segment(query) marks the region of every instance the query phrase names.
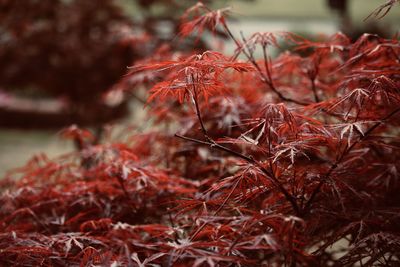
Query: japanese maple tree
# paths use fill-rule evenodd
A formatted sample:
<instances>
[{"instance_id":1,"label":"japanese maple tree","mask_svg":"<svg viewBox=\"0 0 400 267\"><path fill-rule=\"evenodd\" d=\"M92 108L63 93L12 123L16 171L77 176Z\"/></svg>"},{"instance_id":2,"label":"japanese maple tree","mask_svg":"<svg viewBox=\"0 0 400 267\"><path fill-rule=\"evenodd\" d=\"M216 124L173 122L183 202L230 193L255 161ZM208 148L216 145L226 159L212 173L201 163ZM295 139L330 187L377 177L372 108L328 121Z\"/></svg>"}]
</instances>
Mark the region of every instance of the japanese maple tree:
<instances>
[{"instance_id":1,"label":"japanese maple tree","mask_svg":"<svg viewBox=\"0 0 400 267\"><path fill-rule=\"evenodd\" d=\"M396 266L400 264L400 186L399 175L400 161L400 44L398 39L385 39L367 33L354 43L339 32L322 42L312 42L291 33L257 33L238 37L233 34L226 19L227 9L212 11L200 3L188 10L183 18L182 35L205 30L223 30L237 45L236 53L228 56L212 51L191 55L160 50L155 56L162 61L149 60L144 65L132 67L120 87L139 82L153 83L147 105L160 130L134 134L124 142L105 141L102 145L90 145L93 137L89 131L72 128L64 131L64 136L80 140L83 150L54 160L39 156L15 172L19 180L4 179L1 200L0 262L5 265L16 263L23 266L264 266ZM270 48L278 44L278 39L296 46L294 50L285 52L272 59ZM256 51L260 51L261 58L256 57Z\"/></svg>"},{"instance_id":2,"label":"japanese maple tree","mask_svg":"<svg viewBox=\"0 0 400 267\"><path fill-rule=\"evenodd\" d=\"M0 3L0 17L2 40L0 47L0 62L2 70L0 74L0 87L7 92L29 90L37 95L58 98L62 97L69 107L63 111L76 119L76 123L79 118L86 123L92 123L98 120L102 121L100 114L105 114L107 107L102 100L102 95L123 75L126 66L130 64L139 57L137 46L144 43L144 34L137 34L132 30L133 24L114 1L106 0L82 1L70 1L52 0L34 1L28 0L23 2L3 0ZM86 108L91 105L91 109Z\"/></svg>"},{"instance_id":3,"label":"japanese maple tree","mask_svg":"<svg viewBox=\"0 0 400 267\"><path fill-rule=\"evenodd\" d=\"M58 118L54 118L49 114L44 114L38 119L31 114L36 110L26 110L22 107L14 105L9 108L0 107L1 116L0 125L23 127L27 124L46 126L62 126L69 123L77 123L81 125L97 125L127 115L127 97L119 95L112 97L107 93L120 79L125 74L127 66L152 55L160 44L167 41L175 50L186 49L184 45L180 45L173 41L176 26L179 22L179 17L172 15L162 18L145 11L155 6L169 6L179 12L192 1L187 1L186 5L180 4L173 0L141 1L120 1L125 4L136 3L142 12L132 17L125 13L120 3L113 0L94 0L90 1L70 0L26 0L22 3L11 0L0 0L0 32L1 36L0 47L0 85L2 93L6 92L12 96L16 94L36 98L57 99L62 109ZM171 25L169 34L161 33L159 24L166 21ZM9 110L15 109L14 114Z\"/></svg>"}]
</instances>

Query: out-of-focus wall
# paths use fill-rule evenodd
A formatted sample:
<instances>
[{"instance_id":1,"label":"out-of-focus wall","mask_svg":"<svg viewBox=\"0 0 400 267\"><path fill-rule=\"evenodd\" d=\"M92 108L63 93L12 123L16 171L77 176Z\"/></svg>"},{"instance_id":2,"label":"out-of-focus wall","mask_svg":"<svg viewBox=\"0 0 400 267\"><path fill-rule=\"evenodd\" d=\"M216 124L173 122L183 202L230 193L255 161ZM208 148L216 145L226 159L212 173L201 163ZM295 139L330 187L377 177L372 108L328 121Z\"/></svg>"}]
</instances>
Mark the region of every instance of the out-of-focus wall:
<instances>
[{"instance_id":1,"label":"out-of-focus wall","mask_svg":"<svg viewBox=\"0 0 400 267\"><path fill-rule=\"evenodd\" d=\"M232 6L234 11L244 17L256 17L268 19L285 17L289 19L292 18L317 19L332 19L332 13L327 4L328 0L250 0L246 1L240 0L225 0L219 2L218 5L228 5ZM353 19L361 22L373 11L379 6L385 3L387 0L348 0L350 14ZM400 23L400 5L396 4L383 20Z\"/></svg>"}]
</instances>

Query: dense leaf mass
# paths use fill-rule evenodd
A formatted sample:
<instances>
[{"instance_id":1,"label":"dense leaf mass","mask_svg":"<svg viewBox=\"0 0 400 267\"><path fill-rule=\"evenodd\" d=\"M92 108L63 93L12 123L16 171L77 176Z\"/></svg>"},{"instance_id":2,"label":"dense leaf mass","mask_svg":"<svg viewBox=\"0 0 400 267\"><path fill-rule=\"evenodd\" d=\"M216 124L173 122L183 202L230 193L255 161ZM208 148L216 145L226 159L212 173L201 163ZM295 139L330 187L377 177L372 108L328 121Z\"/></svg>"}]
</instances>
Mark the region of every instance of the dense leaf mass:
<instances>
[{"instance_id":1,"label":"dense leaf mass","mask_svg":"<svg viewBox=\"0 0 400 267\"><path fill-rule=\"evenodd\" d=\"M219 21L238 47L232 58L210 51L197 55L164 54L161 61L133 68L126 78L126 84L152 72L151 79L144 79L153 84L150 97L151 115L160 124L159 131L133 135L126 143L107 143L95 146L82 146L82 151L54 160L39 156L15 173L22 177L17 180L3 180L0 202L0 264L7 266L17 262L21 266L354 266L396 266L400 264L400 174L400 44L397 39L387 40L374 35L365 34L353 44L341 33L320 42L313 42L288 33L277 34L259 33L249 37L235 38L222 17L224 12L210 11L205 18L196 17L196 27ZM274 58L270 57L270 47L277 44L279 39L297 47ZM90 133L71 128L63 135L84 141L91 138Z\"/></svg>"},{"instance_id":2,"label":"dense leaf mass","mask_svg":"<svg viewBox=\"0 0 400 267\"><path fill-rule=\"evenodd\" d=\"M22 4L16 1L1 0L0 5L0 22L2 26L2 41L0 45L0 58L2 71L0 72L1 86L9 90L29 87L38 90L45 91L50 95L67 96L68 100L86 102L98 97L117 81L124 71L125 67L138 57L135 45L139 45L142 36L133 33L131 29L133 25L127 17L123 15L122 10L111 0L77 1L46 0L40 1L27 0Z\"/></svg>"}]
</instances>

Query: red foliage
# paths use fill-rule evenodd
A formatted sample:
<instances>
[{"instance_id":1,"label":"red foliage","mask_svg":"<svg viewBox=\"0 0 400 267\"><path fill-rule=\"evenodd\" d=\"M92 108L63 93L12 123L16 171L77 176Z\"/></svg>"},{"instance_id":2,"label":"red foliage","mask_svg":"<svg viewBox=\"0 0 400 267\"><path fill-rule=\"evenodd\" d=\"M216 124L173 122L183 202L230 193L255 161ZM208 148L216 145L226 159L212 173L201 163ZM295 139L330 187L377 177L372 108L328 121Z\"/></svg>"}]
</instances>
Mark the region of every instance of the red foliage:
<instances>
[{"instance_id":1,"label":"red foliage","mask_svg":"<svg viewBox=\"0 0 400 267\"><path fill-rule=\"evenodd\" d=\"M172 0L136 1L143 11L143 18L131 18L124 14L120 4L113 0L94 0L90 1L70 0L26 0L23 4L13 0L0 0L1 41L0 46L0 86L2 90L32 94L36 97L49 97L63 103L63 108L56 111L65 113L65 117L53 118L51 112L43 112L42 118L50 124L76 123L86 125L91 125L111 120L126 114L126 97L122 94L106 94L121 78L126 71L126 67L154 54L154 50L162 43L166 41L178 49L184 49L186 46L173 41L178 30L179 17L172 14L166 17L154 17L149 10L152 6L169 6L179 10L191 3L179 4ZM0 123L4 125L19 125L13 120L35 120L41 113L35 109L29 112L15 105L15 113L10 112L10 119L3 118ZM160 23L164 23L163 31L160 30ZM36 119L38 125L42 120ZM38 113L35 117L34 112Z\"/></svg>"},{"instance_id":2,"label":"red foliage","mask_svg":"<svg viewBox=\"0 0 400 267\"><path fill-rule=\"evenodd\" d=\"M0 262L4 265L17 263L23 266L75 266L313 266L398 266L400 257L400 183L399 178L400 160L400 42L366 34L353 44L340 33L322 42L312 42L290 34L273 35L261 33L240 41L227 30L237 45L237 54L230 58L214 52L185 57L165 59L134 68L126 80L151 71L165 71L165 80L159 82L156 77L149 104L159 124L178 132L175 137L167 130L132 136L127 142L85 146L80 152L54 160L38 157L16 172L21 176L19 180L3 180L3 193L0 199ZM279 36L296 45L296 51L288 51L272 59L267 51ZM71 127L65 134L85 140L91 136L86 132ZM255 58L254 49L262 49L263 59ZM248 62L236 60L241 53Z\"/></svg>"},{"instance_id":3,"label":"red foliage","mask_svg":"<svg viewBox=\"0 0 400 267\"><path fill-rule=\"evenodd\" d=\"M221 9L214 11L210 9L202 3L198 2L197 4L187 10L182 17L182 23L181 27L180 32L182 36L187 36L192 34L196 30L198 35L201 35L205 29L215 32L218 26L226 27L226 19L225 17L229 10L229 8Z\"/></svg>"},{"instance_id":4,"label":"red foliage","mask_svg":"<svg viewBox=\"0 0 400 267\"><path fill-rule=\"evenodd\" d=\"M15 1L3 0L0 6L0 17L4 40L0 47L0 59L2 71L0 76L1 86L9 90L19 88L31 87L47 92L51 95L61 95L68 96L69 100L85 102L97 97L108 89L124 73L126 66L130 64L136 55L135 46L140 40L141 36L136 36L131 30L132 23L122 14L122 10L110 0L78 1L44 0L39 2L28 0L22 4Z\"/></svg>"}]
</instances>

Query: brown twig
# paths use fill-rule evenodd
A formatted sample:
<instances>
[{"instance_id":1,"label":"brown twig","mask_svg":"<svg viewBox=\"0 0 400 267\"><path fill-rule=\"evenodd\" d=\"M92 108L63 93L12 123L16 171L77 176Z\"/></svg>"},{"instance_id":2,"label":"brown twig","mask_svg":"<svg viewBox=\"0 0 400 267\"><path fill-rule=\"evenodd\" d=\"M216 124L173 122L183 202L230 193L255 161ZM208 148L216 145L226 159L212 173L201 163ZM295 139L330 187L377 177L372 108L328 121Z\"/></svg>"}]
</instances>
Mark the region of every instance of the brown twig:
<instances>
[{"instance_id":1,"label":"brown twig","mask_svg":"<svg viewBox=\"0 0 400 267\"><path fill-rule=\"evenodd\" d=\"M305 106L309 104L307 103L290 98L283 95L276 87L272 82L271 74L267 75L271 78L269 79L261 69L260 67L254 58L253 54L247 46L247 40L242 36L243 41L243 45L240 43L230 30L226 23L221 24L225 30L230 38L233 40L236 45L238 50L242 52L250 62L256 69L260 76L260 78L282 101L291 102L300 105ZM270 68L267 68L266 72L270 72ZM248 51L244 50L247 48Z\"/></svg>"}]
</instances>

